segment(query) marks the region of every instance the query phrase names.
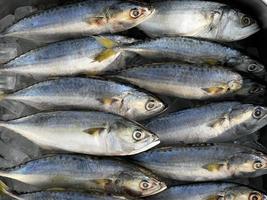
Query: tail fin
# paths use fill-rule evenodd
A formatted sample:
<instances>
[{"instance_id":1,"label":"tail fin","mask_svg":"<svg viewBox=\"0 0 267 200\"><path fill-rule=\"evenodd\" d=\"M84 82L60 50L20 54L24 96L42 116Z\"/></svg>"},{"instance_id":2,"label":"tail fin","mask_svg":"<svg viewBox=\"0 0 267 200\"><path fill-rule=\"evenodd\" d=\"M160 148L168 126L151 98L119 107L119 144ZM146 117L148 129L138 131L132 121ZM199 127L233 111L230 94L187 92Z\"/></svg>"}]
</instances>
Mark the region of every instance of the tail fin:
<instances>
[{"instance_id":1,"label":"tail fin","mask_svg":"<svg viewBox=\"0 0 267 200\"><path fill-rule=\"evenodd\" d=\"M2 181L0 179L0 194L4 194L14 198L18 200L23 200L23 199L14 194L10 191L9 192L9 187Z\"/></svg>"}]
</instances>

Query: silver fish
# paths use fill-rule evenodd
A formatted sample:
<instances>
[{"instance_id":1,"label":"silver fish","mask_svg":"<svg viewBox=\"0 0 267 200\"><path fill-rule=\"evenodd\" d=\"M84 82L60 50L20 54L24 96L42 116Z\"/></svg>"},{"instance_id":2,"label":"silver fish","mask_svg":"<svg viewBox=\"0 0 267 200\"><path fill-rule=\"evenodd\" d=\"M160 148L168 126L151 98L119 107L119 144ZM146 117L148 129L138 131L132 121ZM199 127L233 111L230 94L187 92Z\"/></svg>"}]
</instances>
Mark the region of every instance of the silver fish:
<instances>
[{"instance_id":1,"label":"silver fish","mask_svg":"<svg viewBox=\"0 0 267 200\"><path fill-rule=\"evenodd\" d=\"M242 87L243 80L241 76L236 73L223 68L217 67L202 66L178 63L166 63L162 64L158 64L146 65L138 67L135 67L117 72L116 74L109 76L118 79L124 80L152 92L166 95L171 96L179 97L187 99L206 99L223 96L227 94L232 93L238 90Z\"/></svg>"},{"instance_id":2,"label":"silver fish","mask_svg":"<svg viewBox=\"0 0 267 200\"><path fill-rule=\"evenodd\" d=\"M234 70L244 72L262 78L266 74L266 70L263 64L240 51L228 46L219 43L191 38L181 37L164 37L145 41L132 43L121 48L129 54L136 54L135 59L138 58L142 60L137 64L143 63L169 61L184 61L192 63L200 64L219 65L223 66L228 67ZM127 64L134 65L134 59L133 59L127 62L129 63Z\"/></svg>"},{"instance_id":3,"label":"silver fish","mask_svg":"<svg viewBox=\"0 0 267 200\"><path fill-rule=\"evenodd\" d=\"M203 181L210 181L230 179L234 178L255 177L267 174L267 156L260 152L244 146L240 146L236 144L200 144L198 145L192 145L177 147L169 147L151 150L133 157L134 161L142 166L143 166L157 174L167 178L183 181L190 181L194 182Z\"/></svg>"},{"instance_id":4,"label":"silver fish","mask_svg":"<svg viewBox=\"0 0 267 200\"><path fill-rule=\"evenodd\" d=\"M154 11L154 9L143 3L129 1L113 0L101 0L97 1L91 0L86 1L49 9L26 17L17 22L2 33L2 37L13 37L26 39L41 42L51 42L61 40L66 38L70 38L88 35L98 35L104 33L113 33L127 30L139 24L149 18Z\"/></svg>"},{"instance_id":5,"label":"silver fish","mask_svg":"<svg viewBox=\"0 0 267 200\"><path fill-rule=\"evenodd\" d=\"M204 106L189 109L173 113L153 119L146 124L146 128L157 134L160 139L162 145L171 145L179 143L193 143L216 142L227 142L234 141L239 138L246 136L255 132L261 128L267 125L267 108L250 104L243 104L236 102L223 102L219 103L215 103Z\"/></svg>"},{"instance_id":6,"label":"silver fish","mask_svg":"<svg viewBox=\"0 0 267 200\"><path fill-rule=\"evenodd\" d=\"M2 127L11 130L46 149L65 150L65 151L95 155L120 156L136 154L149 149L161 143L156 135L146 130L140 125L136 123L115 115L99 112L65 111L59 111L57 112L53 112L41 113L22 118L0 123L0 127Z\"/></svg>"},{"instance_id":7,"label":"silver fish","mask_svg":"<svg viewBox=\"0 0 267 200\"><path fill-rule=\"evenodd\" d=\"M190 0L183 1L179 0L170 0L166 1L157 1L152 4L155 9L154 14L147 20L137 27L152 37L169 36L188 36L192 37L205 38L213 40L229 42L243 39L248 37L260 30L258 23L251 17L243 13L224 4L208 1L198 0L200 1Z\"/></svg>"},{"instance_id":8,"label":"silver fish","mask_svg":"<svg viewBox=\"0 0 267 200\"><path fill-rule=\"evenodd\" d=\"M41 189L68 188L109 193L117 195L122 195L140 197L149 196L160 192L166 189L166 184L158 179L155 175L144 169L122 161L103 158L75 155L69 155L61 154L38 159L20 165L13 168L2 170L0 172L0 176L10 178L28 184L33 185Z\"/></svg>"},{"instance_id":9,"label":"silver fish","mask_svg":"<svg viewBox=\"0 0 267 200\"><path fill-rule=\"evenodd\" d=\"M221 199L228 200L266 200L267 198L266 194L263 193L248 187L235 184L225 183L204 183L200 184L195 184L183 185L169 188L169 189L161 193L146 199L153 200L160 200L164 199L173 200L223 200Z\"/></svg>"},{"instance_id":10,"label":"silver fish","mask_svg":"<svg viewBox=\"0 0 267 200\"><path fill-rule=\"evenodd\" d=\"M105 38L99 37L89 37L80 39L68 40L51 44L32 50L13 59L2 65L0 69L0 75L21 75L34 78L38 80L43 77L64 76L68 76L80 74L97 74L114 69L116 69L119 64L119 58L121 53L106 49L112 46L131 43L135 41L134 39L118 36L109 36ZM115 40L117 44L110 43L109 40Z\"/></svg>"},{"instance_id":11,"label":"silver fish","mask_svg":"<svg viewBox=\"0 0 267 200\"><path fill-rule=\"evenodd\" d=\"M22 194L17 194L11 191L9 187L4 183L0 181L0 192L1 192L7 196L12 197L12 199L23 200L37 200L35 199L42 200L74 200L72 199L79 200L127 200L127 198L125 197L114 197L114 196L95 193L86 193L78 192L58 191L46 191L34 192Z\"/></svg>"},{"instance_id":12,"label":"silver fish","mask_svg":"<svg viewBox=\"0 0 267 200\"><path fill-rule=\"evenodd\" d=\"M35 108L40 111L57 109L57 110L77 108L79 109L96 110L117 114L135 120L140 120L154 116L164 110L166 106L158 98L129 86L111 81L101 80L102 79L82 78L60 78L62 79L51 80L38 83L18 91L12 94L2 94L2 100L13 100Z\"/></svg>"}]
</instances>

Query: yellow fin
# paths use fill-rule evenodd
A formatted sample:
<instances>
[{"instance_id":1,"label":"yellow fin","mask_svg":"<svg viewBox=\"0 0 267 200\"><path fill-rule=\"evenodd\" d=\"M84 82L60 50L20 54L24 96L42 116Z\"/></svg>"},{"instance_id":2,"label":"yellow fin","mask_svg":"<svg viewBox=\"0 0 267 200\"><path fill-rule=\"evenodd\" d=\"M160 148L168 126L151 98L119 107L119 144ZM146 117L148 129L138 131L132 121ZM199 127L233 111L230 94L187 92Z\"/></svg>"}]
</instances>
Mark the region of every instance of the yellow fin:
<instances>
[{"instance_id":1,"label":"yellow fin","mask_svg":"<svg viewBox=\"0 0 267 200\"><path fill-rule=\"evenodd\" d=\"M208 93L211 94L218 94L223 93L226 89L224 85L220 85L222 86L218 86L207 88L203 88L201 89Z\"/></svg>"},{"instance_id":2,"label":"yellow fin","mask_svg":"<svg viewBox=\"0 0 267 200\"><path fill-rule=\"evenodd\" d=\"M100 62L101 62L111 57L117 53L117 52L112 49L107 49L101 52L101 53L96 56L94 60Z\"/></svg>"},{"instance_id":3,"label":"yellow fin","mask_svg":"<svg viewBox=\"0 0 267 200\"><path fill-rule=\"evenodd\" d=\"M100 180L95 180L95 183L100 186L104 187L112 182L111 180L107 179L98 179Z\"/></svg>"},{"instance_id":4,"label":"yellow fin","mask_svg":"<svg viewBox=\"0 0 267 200\"><path fill-rule=\"evenodd\" d=\"M202 200L218 200L219 198L219 196L215 195L210 195L210 196Z\"/></svg>"},{"instance_id":5,"label":"yellow fin","mask_svg":"<svg viewBox=\"0 0 267 200\"><path fill-rule=\"evenodd\" d=\"M206 169L211 172L218 171L224 166L226 165L222 163L209 163L211 164L204 165L202 168Z\"/></svg>"},{"instance_id":6,"label":"yellow fin","mask_svg":"<svg viewBox=\"0 0 267 200\"><path fill-rule=\"evenodd\" d=\"M112 48L119 45L118 44L118 43L106 37L100 36L93 36L99 44L108 49Z\"/></svg>"},{"instance_id":7,"label":"yellow fin","mask_svg":"<svg viewBox=\"0 0 267 200\"><path fill-rule=\"evenodd\" d=\"M53 188L48 188L47 191L66 191L66 188L55 187Z\"/></svg>"},{"instance_id":8,"label":"yellow fin","mask_svg":"<svg viewBox=\"0 0 267 200\"><path fill-rule=\"evenodd\" d=\"M90 135L94 135L95 136L100 135L101 132L105 130L105 128L98 127L96 128L90 128L83 131L84 132Z\"/></svg>"},{"instance_id":9,"label":"yellow fin","mask_svg":"<svg viewBox=\"0 0 267 200\"><path fill-rule=\"evenodd\" d=\"M5 100L5 97L8 95L4 93L5 92L0 91L0 100L1 102L4 98Z\"/></svg>"},{"instance_id":10,"label":"yellow fin","mask_svg":"<svg viewBox=\"0 0 267 200\"><path fill-rule=\"evenodd\" d=\"M100 102L105 105L111 105L116 102L120 100L119 99L114 97L110 98L105 98L99 99Z\"/></svg>"},{"instance_id":11,"label":"yellow fin","mask_svg":"<svg viewBox=\"0 0 267 200\"><path fill-rule=\"evenodd\" d=\"M2 193L7 194L9 189L8 187L4 182L0 181L0 193Z\"/></svg>"},{"instance_id":12,"label":"yellow fin","mask_svg":"<svg viewBox=\"0 0 267 200\"><path fill-rule=\"evenodd\" d=\"M206 60L205 58L205 63L209 65L218 65L219 61L218 63L218 60L211 58L207 58Z\"/></svg>"}]
</instances>

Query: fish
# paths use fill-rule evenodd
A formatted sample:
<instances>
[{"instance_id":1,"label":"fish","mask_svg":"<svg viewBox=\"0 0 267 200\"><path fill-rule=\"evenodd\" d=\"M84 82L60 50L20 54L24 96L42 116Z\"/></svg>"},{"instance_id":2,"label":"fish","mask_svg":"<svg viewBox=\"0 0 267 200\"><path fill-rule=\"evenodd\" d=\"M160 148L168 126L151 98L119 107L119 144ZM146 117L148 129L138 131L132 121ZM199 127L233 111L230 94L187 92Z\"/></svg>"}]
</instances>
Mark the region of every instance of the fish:
<instances>
[{"instance_id":1,"label":"fish","mask_svg":"<svg viewBox=\"0 0 267 200\"><path fill-rule=\"evenodd\" d=\"M191 144L194 143L211 143L232 142L246 136L250 135L267 125L267 107L263 107L255 105L236 102L220 102L218 103L211 103L207 105L187 109L172 113L149 120L146 124L145 127L155 133L159 138L161 142L161 145L173 145L183 143Z\"/></svg>"},{"instance_id":2,"label":"fish","mask_svg":"<svg viewBox=\"0 0 267 200\"><path fill-rule=\"evenodd\" d=\"M12 168L2 169L0 172L0 177L7 177L36 187L42 190L59 188L70 189L68 188L105 193L124 196L143 197L153 195L162 191L167 188L166 184L160 180L157 176L153 174L149 171L126 162L113 159L78 155L62 154L57 154L44 157L36 160L32 160Z\"/></svg>"},{"instance_id":3,"label":"fish","mask_svg":"<svg viewBox=\"0 0 267 200\"><path fill-rule=\"evenodd\" d=\"M43 191L33 192L21 194L17 194L14 192L10 191L10 189L6 184L1 181L0 182L0 192L1 192L7 196L14 198L12 199L23 200L37 200L35 199L44 200L48 200L46 199L53 200L70 200L74 199L79 200L123 200L121 199L127 200L127 198L125 197L114 197L116 196L94 193L87 193L83 192L65 191L67 190L59 191Z\"/></svg>"},{"instance_id":4,"label":"fish","mask_svg":"<svg viewBox=\"0 0 267 200\"><path fill-rule=\"evenodd\" d=\"M215 200L224 199L231 200L229 199L240 200L251 200L255 199L260 200L266 200L267 198L266 194L257 190L251 188L246 186L230 183L204 183L200 184L190 184L172 187L165 191L161 193L146 199L151 200L160 200L164 199L173 200Z\"/></svg>"},{"instance_id":5,"label":"fish","mask_svg":"<svg viewBox=\"0 0 267 200\"><path fill-rule=\"evenodd\" d=\"M148 93L139 90L130 86L98 78L70 78L62 78L40 82L10 94L2 94L1 96L2 100L20 102L26 105L34 108L39 111L43 111L69 109L93 110L102 111L119 115L134 120L141 120L155 116L166 110L167 105L156 97Z\"/></svg>"},{"instance_id":6,"label":"fish","mask_svg":"<svg viewBox=\"0 0 267 200\"><path fill-rule=\"evenodd\" d=\"M95 75L104 73L107 71L111 71L115 69L119 66L121 52L116 50L114 47L119 45L133 43L134 39L121 36L106 36L104 37L99 36L95 37L88 37L57 42L37 48L18 56L15 58L3 64L0 68L0 75L11 76L18 75L32 78L38 80L43 80L49 77L70 76L78 75L82 74L87 75Z\"/></svg>"},{"instance_id":7,"label":"fish","mask_svg":"<svg viewBox=\"0 0 267 200\"><path fill-rule=\"evenodd\" d=\"M87 111L54 111L52 112L44 112L12 120L0 122L0 127L14 132L24 137L43 148L50 150L61 150L70 152L104 156L123 156L136 154L149 149L159 144L160 142L157 136L144 128L139 124L116 115L101 112Z\"/></svg>"},{"instance_id":8,"label":"fish","mask_svg":"<svg viewBox=\"0 0 267 200\"><path fill-rule=\"evenodd\" d=\"M159 64L142 65L118 71L111 75L107 75L106 77L125 81L154 93L159 94L187 99L204 100L224 96L230 93L233 93L241 88L243 83L243 79L241 75L221 67L202 66L182 63L161 63Z\"/></svg>"},{"instance_id":9,"label":"fish","mask_svg":"<svg viewBox=\"0 0 267 200\"><path fill-rule=\"evenodd\" d=\"M128 59L127 65L150 64L156 62L167 62L174 61L172 62L182 61L191 63L195 64L199 64L218 65L230 68L232 70L245 73L252 76L263 79L266 74L266 68L261 62L254 58L239 50L224 44L219 43L212 41L205 40L197 38L175 37L162 37L141 41L137 41L130 44L125 45L121 45L120 50L129 53L128 57L132 56L134 59ZM135 60L138 60L137 64L136 64Z\"/></svg>"},{"instance_id":10,"label":"fish","mask_svg":"<svg viewBox=\"0 0 267 200\"><path fill-rule=\"evenodd\" d=\"M196 144L194 145L184 145L172 147L163 147L158 149L154 149L132 157L133 162L138 164L152 171L160 176L174 180L193 182L226 180L236 178L249 178L256 177L267 174L267 156L261 152L245 146L241 146L237 144Z\"/></svg>"},{"instance_id":11,"label":"fish","mask_svg":"<svg viewBox=\"0 0 267 200\"><path fill-rule=\"evenodd\" d=\"M152 2L152 5L155 9L155 11L149 19L138 25L138 28L151 37L174 36L185 36L208 39L223 42L230 42L244 39L254 34L260 30L260 26L254 18L247 14L246 14L239 10L231 7L225 4L215 2L199 0L200 1L190 0L183 1L179 0L169 0L167 1L156 1Z\"/></svg>"},{"instance_id":12,"label":"fish","mask_svg":"<svg viewBox=\"0 0 267 200\"><path fill-rule=\"evenodd\" d=\"M105 33L114 33L124 31L134 27L146 20L153 14L154 10L151 6L144 3L140 3L131 1L113 0L101 0L97 1L91 0L80 2L62 6L52 8L35 13L20 20L5 30L1 35L1 37L5 37L20 38L28 40L46 43L52 42L65 39L91 35L97 35Z\"/></svg>"}]
</instances>

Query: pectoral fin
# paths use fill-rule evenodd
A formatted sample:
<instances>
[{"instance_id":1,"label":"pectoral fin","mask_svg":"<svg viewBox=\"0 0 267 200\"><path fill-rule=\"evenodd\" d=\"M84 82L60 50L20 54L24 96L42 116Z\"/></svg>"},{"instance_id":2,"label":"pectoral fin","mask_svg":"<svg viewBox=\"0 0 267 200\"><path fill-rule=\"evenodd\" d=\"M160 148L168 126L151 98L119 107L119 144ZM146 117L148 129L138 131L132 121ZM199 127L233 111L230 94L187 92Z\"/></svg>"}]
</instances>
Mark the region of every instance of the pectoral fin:
<instances>
[{"instance_id":1,"label":"pectoral fin","mask_svg":"<svg viewBox=\"0 0 267 200\"><path fill-rule=\"evenodd\" d=\"M224 125L222 124L228 119L226 118L228 117L225 116L221 117L215 120L208 124L210 125L207 125L211 127L214 128Z\"/></svg>"},{"instance_id":2,"label":"pectoral fin","mask_svg":"<svg viewBox=\"0 0 267 200\"><path fill-rule=\"evenodd\" d=\"M222 85L223 86L218 86L207 88L202 88L202 90L203 90L209 94L214 95L222 93L225 91L225 87Z\"/></svg>"},{"instance_id":3,"label":"pectoral fin","mask_svg":"<svg viewBox=\"0 0 267 200\"><path fill-rule=\"evenodd\" d=\"M204 60L205 63L209 65L217 65L218 64L218 60L212 58L208 58Z\"/></svg>"},{"instance_id":4,"label":"pectoral fin","mask_svg":"<svg viewBox=\"0 0 267 200\"><path fill-rule=\"evenodd\" d=\"M84 132L90 135L95 136L102 134L100 133L106 130L106 128L102 127L97 127L95 128L90 128L83 131Z\"/></svg>"},{"instance_id":5,"label":"pectoral fin","mask_svg":"<svg viewBox=\"0 0 267 200\"><path fill-rule=\"evenodd\" d=\"M118 44L118 43L106 37L100 36L93 36L100 45L108 49L112 48L119 45Z\"/></svg>"},{"instance_id":6,"label":"pectoral fin","mask_svg":"<svg viewBox=\"0 0 267 200\"><path fill-rule=\"evenodd\" d=\"M91 17L86 20L86 21L89 25L96 26L100 26L106 24L107 21L106 21L105 17L101 16L97 17Z\"/></svg>"},{"instance_id":7,"label":"pectoral fin","mask_svg":"<svg viewBox=\"0 0 267 200\"><path fill-rule=\"evenodd\" d=\"M100 180L95 180L95 183L103 188L112 182L111 180L107 179L98 179Z\"/></svg>"},{"instance_id":8,"label":"pectoral fin","mask_svg":"<svg viewBox=\"0 0 267 200\"><path fill-rule=\"evenodd\" d=\"M97 55L96 56L94 59L96 61L101 62L117 54L117 52L112 49L107 49L103 51Z\"/></svg>"},{"instance_id":9,"label":"pectoral fin","mask_svg":"<svg viewBox=\"0 0 267 200\"><path fill-rule=\"evenodd\" d=\"M202 168L203 168L211 172L218 171L223 167L226 165L223 163L210 163L208 164L203 166Z\"/></svg>"},{"instance_id":10,"label":"pectoral fin","mask_svg":"<svg viewBox=\"0 0 267 200\"><path fill-rule=\"evenodd\" d=\"M208 197L202 200L216 200L220 199L221 196L216 195L212 195Z\"/></svg>"},{"instance_id":11,"label":"pectoral fin","mask_svg":"<svg viewBox=\"0 0 267 200\"><path fill-rule=\"evenodd\" d=\"M106 98L99 99L100 102L104 105L110 106L111 105L119 101L120 101L120 99L115 97L110 98L108 97Z\"/></svg>"}]
</instances>

